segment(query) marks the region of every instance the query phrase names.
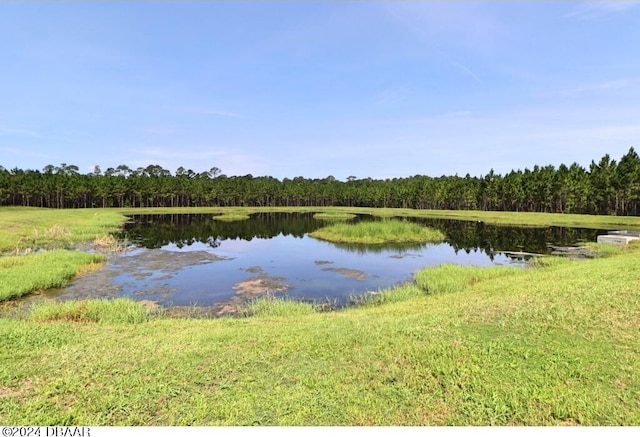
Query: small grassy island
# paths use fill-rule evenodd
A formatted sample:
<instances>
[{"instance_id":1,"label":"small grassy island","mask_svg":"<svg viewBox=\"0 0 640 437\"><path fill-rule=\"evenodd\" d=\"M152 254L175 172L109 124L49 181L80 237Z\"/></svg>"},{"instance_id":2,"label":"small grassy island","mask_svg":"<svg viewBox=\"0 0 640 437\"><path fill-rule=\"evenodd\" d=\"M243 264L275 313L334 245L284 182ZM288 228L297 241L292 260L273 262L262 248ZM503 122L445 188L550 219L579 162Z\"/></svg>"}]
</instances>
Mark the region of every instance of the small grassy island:
<instances>
[{"instance_id":1,"label":"small grassy island","mask_svg":"<svg viewBox=\"0 0 640 437\"><path fill-rule=\"evenodd\" d=\"M343 212L320 212L313 215L313 218L318 220L335 221L345 221L350 220L356 217L356 215L351 213Z\"/></svg>"},{"instance_id":2,"label":"small grassy island","mask_svg":"<svg viewBox=\"0 0 640 437\"><path fill-rule=\"evenodd\" d=\"M378 244L389 243L416 243L439 242L445 240L445 235L440 231L409 222L397 220L382 220L384 221L366 222L361 222L353 224L341 223L336 223L319 229L309 234L312 237L328 241L342 243Z\"/></svg>"},{"instance_id":3,"label":"small grassy island","mask_svg":"<svg viewBox=\"0 0 640 437\"><path fill-rule=\"evenodd\" d=\"M212 219L220 221L225 221L229 222L234 221L239 221L246 220L250 218L248 214L234 213L224 213L226 214L217 215L213 215Z\"/></svg>"}]
</instances>

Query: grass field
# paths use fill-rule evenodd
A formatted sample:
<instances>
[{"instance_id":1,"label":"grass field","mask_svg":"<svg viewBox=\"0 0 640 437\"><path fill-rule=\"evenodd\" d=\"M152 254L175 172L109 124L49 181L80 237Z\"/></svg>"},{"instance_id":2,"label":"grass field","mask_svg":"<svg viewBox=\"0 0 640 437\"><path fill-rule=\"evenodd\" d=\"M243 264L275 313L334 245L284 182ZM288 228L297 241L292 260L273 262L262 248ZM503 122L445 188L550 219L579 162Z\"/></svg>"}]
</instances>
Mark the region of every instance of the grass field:
<instances>
[{"instance_id":1,"label":"grass field","mask_svg":"<svg viewBox=\"0 0 640 437\"><path fill-rule=\"evenodd\" d=\"M619 425L640 425L640 292L638 288L639 251L635 247L626 253L595 260L554 262L549 266L511 270L439 267L423 270L409 292L400 290L398 298L332 313L318 313L291 303L272 312L267 301L248 318L204 320L143 317L134 308L130 318L111 317L110 312L120 313L131 304L119 302L103 303L90 310L81 301L62 309L37 309L23 320L0 318L0 422L17 424L236 425ZM458 279L451 285L452 273Z\"/></svg>"},{"instance_id":2,"label":"grass field","mask_svg":"<svg viewBox=\"0 0 640 437\"><path fill-rule=\"evenodd\" d=\"M633 245L623 250L610 250L605 257L579 261L548 258L526 269L476 268L444 265L416 272L415 283L370 294L360 306L334 312L319 312L308 304L270 300L252 302L242 318L202 319L172 319L127 300L43 304L17 317L0 319L0 423L22 425L487 425L640 425L640 247ZM112 210L54 212L0 208L0 239L22 238L34 229L49 229L57 225L71 230L64 238L93 240L94 232L116 227L124 218ZM494 220L519 220L517 224L542 225L545 220L558 224L556 217L528 216L521 218L507 214ZM607 227L620 218L579 217L581 227ZM0 257L3 263L35 259L36 255ZM639 223L638 218L625 220L628 229ZM493 214L479 215L489 221ZM472 220L472 213L459 215ZM41 268L42 259L32 269Z\"/></svg>"}]
</instances>

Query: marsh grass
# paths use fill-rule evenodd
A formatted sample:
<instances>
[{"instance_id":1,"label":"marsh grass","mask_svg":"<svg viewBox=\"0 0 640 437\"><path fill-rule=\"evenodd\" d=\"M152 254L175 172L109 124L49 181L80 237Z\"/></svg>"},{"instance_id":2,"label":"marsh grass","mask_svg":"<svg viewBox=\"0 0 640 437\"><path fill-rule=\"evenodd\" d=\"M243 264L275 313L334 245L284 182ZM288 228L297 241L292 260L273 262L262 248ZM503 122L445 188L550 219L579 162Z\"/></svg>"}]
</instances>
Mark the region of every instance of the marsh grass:
<instances>
[{"instance_id":1,"label":"marsh grass","mask_svg":"<svg viewBox=\"0 0 640 437\"><path fill-rule=\"evenodd\" d=\"M313 304L284 298L278 298L271 296L264 296L253 300L242 305L239 309L238 314L245 317L284 317L295 316L314 313L316 309Z\"/></svg>"},{"instance_id":2,"label":"marsh grass","mask_svg":"<svg viewBox=\"0 0 640 437\"><path fill-rule=\"evenodd\" d=\"M353 224L343 223L336 223L319 229L309 234L312 237L324 240L341 243L380 244L384 243L435 242L440 242L445 239L445 235L438 230L429 228L415 223L397 220L384 220L372 222L361 222Z\"/></svg>"},{"instance_id":3,"label":"marsh grass","mask_svg":"<svg viewBox=\"0 0 640 437\"><path fill-rule=\"evenodd\" d=\"M110 234L105 235L96 237L93 241L93 246L97 251L106 252L122 252L126 250L126 242L120 241Z\"/></svg>"},{"instance_id":4,"label":"marsh grass","mask_svg":"<svg viewBox=\"0 0 640 437\"><path fill-rule=\"evenodd\" d=\"M237 213L225 213L221 215L216 215L211 218L215 219L213 220L230 222L235 221L240 221L249 219L251 217L247 214Z\"/></svg>"},{"instance_id":5,"label":"marsh grass","mask_svg":"<svg viewBox=\"0 0 640 437\"><path fill-rule=\"evenodd\" d=\"M523 269L515 267L498 266L486 267L465 266L453 264L444 264L436 267L430 267L422 270L415 274L415 279L416 285L427 293L431 294L460 292L480 282L508 276L516 276L523 273Z\"/></svg>"},{"instance_id":6,"label":"marsh grass","mask_svg":"<svg viewBox=\"0 0 640 437\"><path fill-rule=\"evenodd\" d=\"M532 258L527 264L529 268L542 268L547 267L562 266L575 261L569 258L562 256L541 256Z\"/></svg>"},{"instance_id":7,"label":"marsh grass","mask_svg":"<svg viewBox=\"0 0 640 437\"><path fill-rule=\"evenodd\" d=\"M425 290L412 283L406 283L393 288L367 292L350 298L350 304L357 306L372 306L405 301L425 295Z\"/></svg>"},{"instance_id":8,"label":"marsh grass","mask_svg":"<svg viewBox=\"0 0 640 437\"><path fill-rule=\"evenodd\" d=\"M86 323L121 324L132 324L141 323L147 321L149 317L149 311L141 304L129 299L115 299L111 300L99 299L89 300L68 301L60 303L56 302L49 302L38 304L31 308L29 314L29 320L36 322L51 322L56 321Z\"/></svg>"},{"instance_id":9,"label":"marsh grass","mask_svg":"<svg viewBox=\"0 0 640 437\"><path fill-rule=\"evenodd\" d=\"M0 257L0 301L18 297L39 290L62 287L80 271L87 269L86 265L101 263L105 262L105 256L74 251L56 250L26 255Z\"/></svg>"},{"instance_id":10,"label":"marsh grass","mask_svg":"<svg viewBox=\"0 0 640 437\"><path fill-rule=\"evenodd\" d=\"M66 210L10 207L1 207L0 212L0 252L23 252L27 249L36 250L42 248L61 248L78 243L92 240L97 236L115 232L127 218L115 210L96 210L92 209L80 210Z\"/></svg>"},{"instance_id":11,"label":"marsh grass","mask_svg":"<svg viewBox=\"0 0 640 437\"><path fill-rule=\"evenodd\" d=\"M321 212L313 214L313 218L317 220L334 221L345 221L350 220L356 217L356 214L338 211L332 212Z\"/></svg>"},{"instance_id":12,"label":"marsh grass","mask_svg":"<svg viewBox=\"0 0 640 437\"><path fill-rule=\"evenodd\" d=\"M618 254L633 247L633 242L627 246L620 246L612 244L592 242L588 242L581 245L586 248L591 252L593 257L606 257Z\"/></svg>"}]
</instances>

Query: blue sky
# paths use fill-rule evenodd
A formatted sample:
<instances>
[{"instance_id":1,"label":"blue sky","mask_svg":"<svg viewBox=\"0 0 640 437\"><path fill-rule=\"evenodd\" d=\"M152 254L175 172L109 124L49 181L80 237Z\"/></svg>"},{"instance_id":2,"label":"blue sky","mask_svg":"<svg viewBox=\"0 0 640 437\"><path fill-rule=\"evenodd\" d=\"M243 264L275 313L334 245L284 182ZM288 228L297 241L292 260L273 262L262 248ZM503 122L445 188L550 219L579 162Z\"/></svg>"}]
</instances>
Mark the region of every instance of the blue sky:
<instances>
[{"instance_id":1,"label":"blue sky","mask_svg":"<svg viewBox=\"0 0 640 437\"><path fill-rule=\"evenodd\" d=\"M180 166L199 172L218 166L224 174L284 177L389 178L416 175L484 175L492 168L497 172L574 162L587 166L607 153L617 160L632 146L640 150L640 3L632 1L444 2L429 1L131 2L15 2L0 2L0 164L6 168L41 169L48 164L76 164L83 172L125 164L133 168L157 163L173 172Z\"/></svg>"}]
</instances>

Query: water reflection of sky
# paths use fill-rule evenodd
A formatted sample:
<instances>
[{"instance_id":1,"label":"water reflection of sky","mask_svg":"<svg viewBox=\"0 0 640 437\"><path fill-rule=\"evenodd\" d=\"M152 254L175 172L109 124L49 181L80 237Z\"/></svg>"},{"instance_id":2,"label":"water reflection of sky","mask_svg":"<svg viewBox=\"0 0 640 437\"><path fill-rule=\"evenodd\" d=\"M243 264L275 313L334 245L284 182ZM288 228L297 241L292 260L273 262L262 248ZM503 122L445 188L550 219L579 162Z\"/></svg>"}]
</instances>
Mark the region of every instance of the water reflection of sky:
<instances>
[{"instance_id":1,"label":"water reflection of sky","mask_svg":"<svg viewBox=\"0 0 640 437\"><path fill-rule=\"evenodd\" d=\"M456 253L449 244L431 244L420 247L379 249L374 250L342 248L331 243L307 237L301 238L280 235L269 239L254 238L249 241L241 239L226 239L216 249L199 242L179 248L174 244L169 244L158 250L173 253L190 253L207 252L225 260L186 266L169 275L152 274L147 276L126 274L115 277L114 282L122 287L122 295L142 298L153 299L153 293L146 294L144 290L165 290L170 296L165 303L175 305L206 305L231 299L238 294L234 288L238 283L254 278L265 278L277 284L285 284L288 288L285 294L298 299L333 300L344 303L352 296L411 280L416 271L427 266L448 263L482 266L511 263L509 258L500 254L491 259L481 251L467 253L463 251Z\"/></svg>"},{"instance_id":2,"label":"water reflection of sky","mask_svg":"<svg viewBox=\"0 0 640 437\"><path fill-rule=\"evenodd\" d=\"M323 225L309 214L253 214L249 220L234 222L219 222L206 215L140 216L128 224L124 234L141 247L110 259L106 269L77 279L69 287L47 293L54 298L65 299L128 296L137 299L148 299L164 305L213 305L245 300L257 295L241 285L260 283L263 289L279 290L275 294L308 300L328 300L343 304L352 296L412 280L413 274L424 267L448 263L479 266L523 264L503 255L503 251L549 253L549 244L570 245L580 241L594 241L597 231L566 228L525 228L492 226L479 222L415 219L422 224L441 230L447 237L446 243L397 247L385 246L339 245L307 237L308 233ZM362 216L358 220L374 219Z\"/></svg>"}]
</instances>

